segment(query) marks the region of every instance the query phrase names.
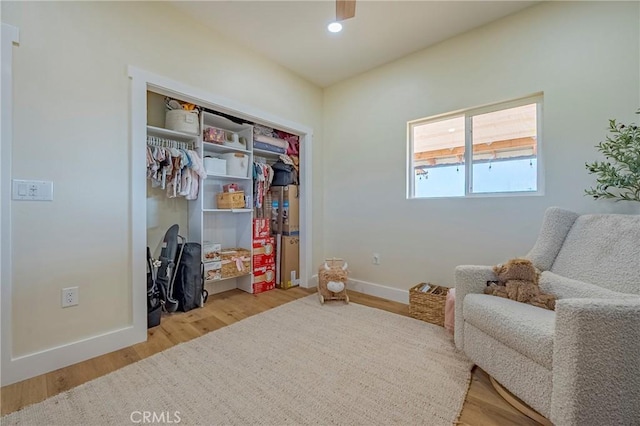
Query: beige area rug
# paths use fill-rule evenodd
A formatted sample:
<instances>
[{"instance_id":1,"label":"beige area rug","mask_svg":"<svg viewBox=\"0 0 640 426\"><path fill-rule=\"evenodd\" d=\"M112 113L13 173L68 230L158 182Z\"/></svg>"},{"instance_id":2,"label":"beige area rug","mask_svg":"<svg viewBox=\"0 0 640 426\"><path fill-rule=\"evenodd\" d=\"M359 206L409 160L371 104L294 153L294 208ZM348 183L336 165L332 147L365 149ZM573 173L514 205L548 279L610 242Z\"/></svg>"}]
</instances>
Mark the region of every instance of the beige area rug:
<instances>
[{"instance_id":1,"label":"beige area rug","mask_svg":"<svg viewBox=\"0 0 640 426\"><path fill-rule=\"evenodd\" d=\"M451 425L459 415L470 381L472 363L455 350L451 339L444 329L421 321L352 303L332 302L320 305L316 295L311 295L246 319L169 349L2 418L1 425L130 425L134 424L229 425Z\"/></svg>"}]
</instances>

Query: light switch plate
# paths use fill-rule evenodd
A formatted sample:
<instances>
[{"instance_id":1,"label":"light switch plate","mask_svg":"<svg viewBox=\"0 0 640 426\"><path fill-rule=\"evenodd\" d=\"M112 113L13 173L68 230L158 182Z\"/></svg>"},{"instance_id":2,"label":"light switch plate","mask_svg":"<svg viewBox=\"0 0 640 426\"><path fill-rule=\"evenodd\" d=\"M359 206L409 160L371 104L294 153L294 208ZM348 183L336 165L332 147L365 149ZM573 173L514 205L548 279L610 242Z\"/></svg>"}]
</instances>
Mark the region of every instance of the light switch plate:
<instances>
[{"instance_id":1,"label":"light switch plate","mask_svg":"<svg viewBox=\"0 0 640 426\"><path fill-rule=\"evenodd\" d=\"M35 201L53 201L53 181L42 181L30 180L12 179L12 200Z\"/></svg>"}]
</instances>

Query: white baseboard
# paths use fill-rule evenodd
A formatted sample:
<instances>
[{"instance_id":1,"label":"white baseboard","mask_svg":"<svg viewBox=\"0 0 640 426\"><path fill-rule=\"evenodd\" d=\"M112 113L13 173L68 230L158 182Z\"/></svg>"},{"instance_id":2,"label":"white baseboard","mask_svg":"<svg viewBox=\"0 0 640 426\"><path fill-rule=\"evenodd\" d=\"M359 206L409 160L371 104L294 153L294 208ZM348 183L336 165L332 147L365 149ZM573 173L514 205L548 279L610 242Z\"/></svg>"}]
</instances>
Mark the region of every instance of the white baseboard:
<instances>
[{"instance_id":1,"label":"white baseboard","mask_svg":"<svg viewBox=\"0 0 640 426\"><path fill-rule=\"evenodd\" d=\"M409 304L409 291L407 290L399 289L383 285L350 278L347 287L348 289L362 293L401 303L405 304Z\"/></svg>"},{"instance_id":2,"label":"white baseboard","mask_svg":"<svg viewBox=\"0 0 640 426\"><path fill-rule=\"evenodd\" d=\"M61 346L34 353L13 358L2 369L1 385L4 386L46 373L136 344L146 340L147 336L146 328L141 330L131 326Z\"/></svg>"},{"instance_id":3,"label":"white baseboard","mask_svg":"<svg viewBox=\"0 0 640 426\"><path fill-rule=\"evenodd\" d=\"M303 287L308 288L317 288L318 280L318 276L319 275L315 274L304 284L307 284Z\"/></svg>"},{"instance_id":4,"label":"white baseboard","mask_svg":"<svg viewBox=\"0 0 640 426\"><path fill-rule=\"evenodd\" d=\"M347 289L393 301L409 305L409 291L378 284L350 278L347 284ZM317 273L311 277L310 283L309 281L310 286L317 286L318 278Z\"/></svg>"}]
</instances>

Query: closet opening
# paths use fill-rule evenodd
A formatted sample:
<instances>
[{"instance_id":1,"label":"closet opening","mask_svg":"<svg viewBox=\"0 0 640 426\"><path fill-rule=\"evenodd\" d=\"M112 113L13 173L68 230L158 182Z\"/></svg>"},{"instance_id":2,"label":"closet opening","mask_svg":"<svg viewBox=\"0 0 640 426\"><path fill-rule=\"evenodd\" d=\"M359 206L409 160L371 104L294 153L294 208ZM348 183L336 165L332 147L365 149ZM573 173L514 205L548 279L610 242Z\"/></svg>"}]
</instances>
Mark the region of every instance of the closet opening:
<instances>
[{"instance_id":1,"label":"closet opening","mask_svg":"<svg viewBox=\"0 0 640 426\"><path fill-rule=\"evenodd\" d=\"M188 90L178 84L165 86L148 81L156 77L136 70L146 80L144 98L138 95L138 115L132 114L133 150L145 148L144 203L137 204L145 213L144 228L139 232L154 259L158 259L166 242L167 230L173 225L178 224L179 233L187 242L199 244L205 288L210 297L236 288L253 294L294 286L311 287L308 265L311 259L310 240L306 231L310 229L310 147L312 131L302 126L278 119L249 107L233 108L210 95ZM134 311L140 307L134 299ZM136 109L135 95L131 106ZM140 165L133 164L134 171Z\"/></svg>"}]
</instances>

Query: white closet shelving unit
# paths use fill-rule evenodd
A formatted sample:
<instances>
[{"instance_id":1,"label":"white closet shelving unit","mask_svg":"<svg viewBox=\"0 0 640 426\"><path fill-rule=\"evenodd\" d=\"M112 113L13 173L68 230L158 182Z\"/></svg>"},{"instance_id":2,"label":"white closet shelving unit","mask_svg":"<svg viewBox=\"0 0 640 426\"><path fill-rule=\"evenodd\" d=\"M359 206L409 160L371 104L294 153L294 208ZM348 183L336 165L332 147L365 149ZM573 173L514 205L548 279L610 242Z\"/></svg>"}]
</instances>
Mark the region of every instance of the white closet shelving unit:
<instances>
[{"instance_id":1,"label":"white closet shelving unit","mask_svg":"<svg viewBox=\"0 0 640 426\"><path fill-rule=\"evenodd\" d=\"M201 118L200 134L198 138L199 153L203 159L207 156L218 157L222 154L235 153L246 155L248 159L247 172L244 176L236 176L225 174L209 174L202 181L196 208L189 211L189 236L192 241L200 241L204 245L208 243L221 245L222 249L235 248L242 248L252 251L252 214L251 201L253 197L252 169L253 159L252 149L253 126L245 124L238 124L226 118L202 111ZM253 293L251 267L245 275L217 280L207 280L205 283L210 293L214 294L236 288ZM216 194L223 192L223 186L235 182L244 193L247 200L248 208L221 209L217 207ZM214 127L230 133L237 133L238 137L246 140L247 150L203 141L201 132L208 127Z\"/></svg>"}]
</instances>

